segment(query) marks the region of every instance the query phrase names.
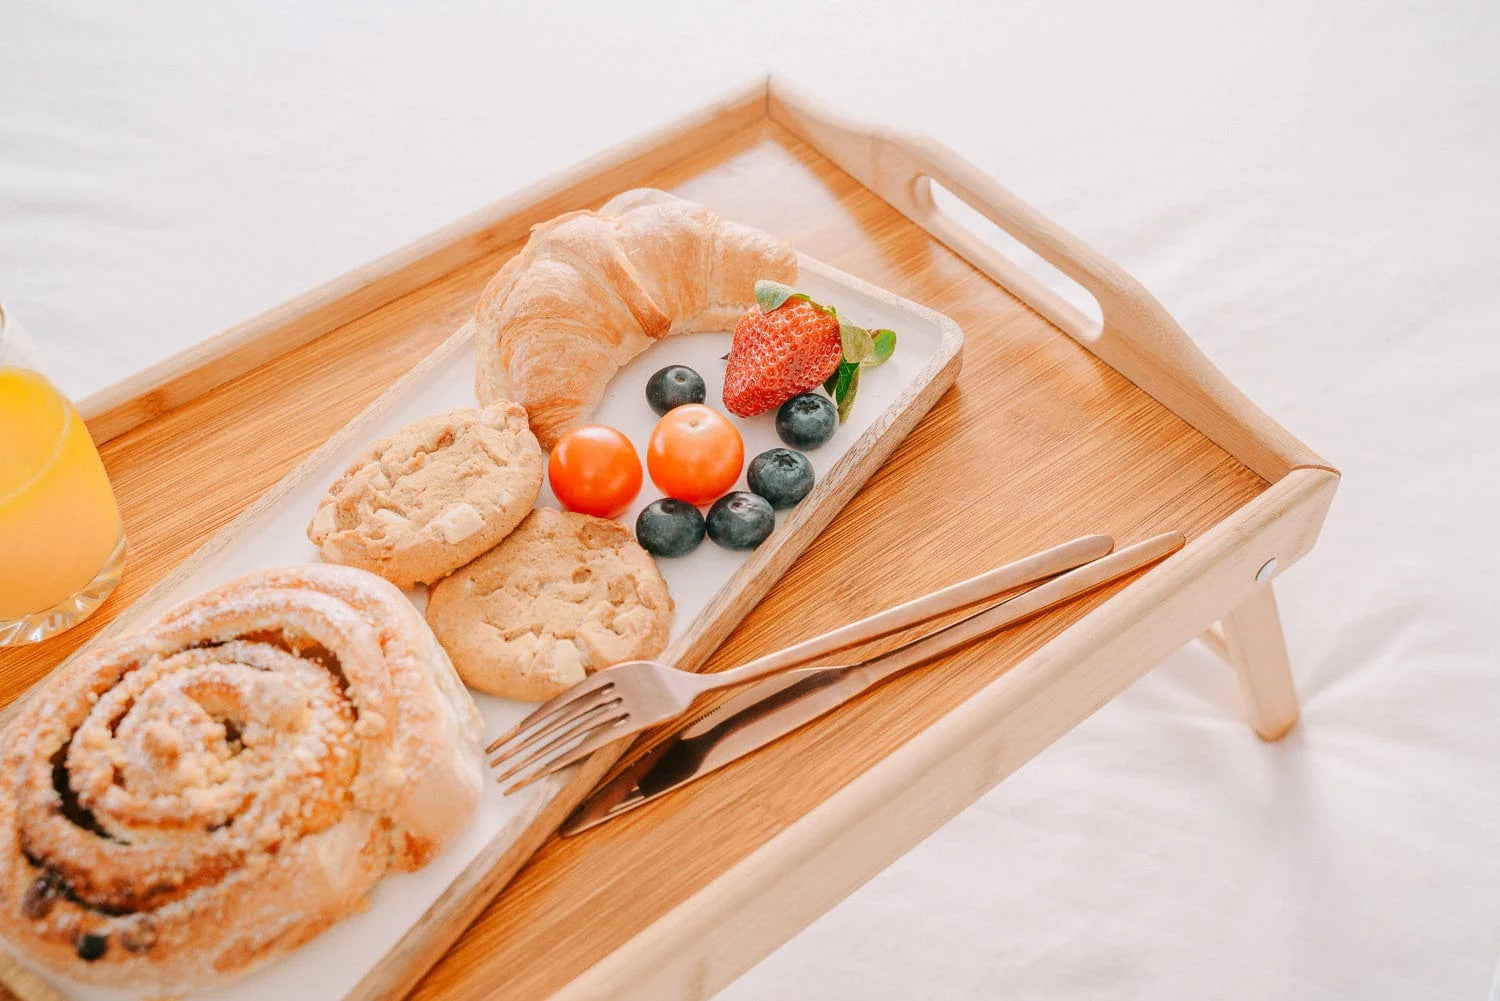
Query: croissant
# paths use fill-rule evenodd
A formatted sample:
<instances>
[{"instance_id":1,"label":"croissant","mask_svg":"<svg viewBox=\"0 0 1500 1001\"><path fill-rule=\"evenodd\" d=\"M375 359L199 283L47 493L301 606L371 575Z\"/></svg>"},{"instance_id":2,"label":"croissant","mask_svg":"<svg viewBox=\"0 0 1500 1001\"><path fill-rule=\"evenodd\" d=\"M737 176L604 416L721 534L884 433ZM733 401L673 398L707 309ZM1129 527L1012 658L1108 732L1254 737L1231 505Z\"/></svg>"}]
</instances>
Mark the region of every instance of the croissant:
<instances>
[{"instance_id":1,"label":"croissant","mask_svg":"<svg viewBox=\"0 0 1500 1001\"><path fill-rule=\"evenodd\" d=\"M74 980L173 994L221 982L293 948L361 906L384 872L415 870L436 853L469 818L481 789L478 713L421 616L394 586L360 569L315 565L253 574L177 607L143 632L113 640L76 659L51 678L3 734L4 768L0 775L0 936L25 957Z\"/></svg>"},{"instance_id":2,"label":"croissant","mask_svg":"<svg viewBox=\"0 0 1500 1001\"><path fill-rule=\"evenodd\" d=\"M661 337L679 333L730 329L755 300L754 283L763 278L791 284L799 271L791 245L752 228L723 219L705 207L652 189L635 189L616 197L599 211L573 211L536 226L523 250L503 267L482 293L476 312L476 394L483 405L510 398L526 407L533 432L544 449L550 449L563 433L587 421L617 370Z\"/></svg>"}]
</instances>

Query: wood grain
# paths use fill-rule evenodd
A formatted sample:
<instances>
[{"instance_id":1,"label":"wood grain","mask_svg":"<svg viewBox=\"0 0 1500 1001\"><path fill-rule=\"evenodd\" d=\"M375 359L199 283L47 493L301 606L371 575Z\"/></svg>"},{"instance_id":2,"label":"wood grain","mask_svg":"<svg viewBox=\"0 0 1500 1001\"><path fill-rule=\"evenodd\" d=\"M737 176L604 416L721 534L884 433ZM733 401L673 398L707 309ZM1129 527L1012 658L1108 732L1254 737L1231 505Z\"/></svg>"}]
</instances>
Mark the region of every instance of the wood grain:
<instances>
[{"instance_id":1,"label":"wood grain","mask_svg":"<svg viewBox=\"0 0 1500 1001\"><path fill-rule=\"evenodd\" d=\"M1323 465L1323 460L1261 410L1219 371L1148 291L1128 273L1068 231L1027 204L950 149L928 138L849 120L778 80L768 83L768 115L838 163L896 209L950 247L1260 475L1275 480L1299 465ZM1095 324L992 245L938 207L931 192L936 182L1082 287L1099 305L1103 324Z\"/></svg>"},{"instance_id":2,"label":"wood grain","mask_svg":"<svg viewBox=\"0 0 1500 1001\"><path fill-rule=\"evenodd\" d=\"M920 325L937 339L901 391L844 450L806 500L782 518L774 536L743 559L712 600L679 630L660 659L688 670L700 666L745 614L755 606L807 544L825 527L952 384L961 364L962 331L950 318L800 254L802 278L819 280L837 302L859 298L883 304L896 327L906 330ZM488 833L488 841L425 911L408 912L405 932L346 996L349 1001L372 1001L404 994L525 861L594 784L600 772L626 745L596 753L588 766L549 778L521 796L504 824ZM268 513L278 509L296 487L325 474L332 458L376 437L391 408L403 402L456 353L472 346L474 328L472 319L393 384L390 388L140 598L115 616L93 640L136 628L158 616L209 561L246 544ZM27 700L24 695L0 710L1 728ZM29 988L16 988L33 1001Z\"/></svg>"},{"instance_id":3,"label":"wood grain","mask_svg":"<svg viewBox=\"0 0 1500 1001\"><path fill-rule=\"evenodd\" d=\"M953 316L966 332L965 367L955 387L717 654L709 668L726 666L1062 539L1097 530L1126 540L1177 527L1195 536L1260 493L1264 481L803 144L774 126L765 140L714 165L689 161L671 173L673 190L792 238L804 251ZM417 989L416 997L545 997L555 993L972 694L1105 597L1101 594L907 678L706 781L577 838L550 841Z\"/></svg>"},{"instance_id":4,"label":"wood grain","mask_svg":"<svg viewBox=\"0 0 1500 1001\"><path fill-rule=\"evenodd\" d=\"M1264 493L1267 482L779 125L761 123L629 181L663 187L793 240L802 251L952 316L966 331L965 366L956 385L716 654L710 666L728 665L1055 542L1087 532L1111 532L1124 542L1172 528L1200 537ZM1126 585L1118 585L896 681L812 727L669 798L576 838L549 842L418 986L415 997L541 998L561 990L927 730ZM36 647L0 652L0 699L8 702L225 523L449 334L464 319L484 281L519 245L513 241L118 437L101 449L119 496L133 553L124 583L90 624Z\"/></svg>"},{"instance_id":5,"label":"wood grain","mask_svg":"<svg viewBox=\"0 0 1500 1001\"><path fill-rule=\"evenodd\" d=\"M1253 573L1270 551L1291 562L1312 547L1337 484L1337 475L1319 468L1296 469L1171 558L995 677L937 723L922 730L667 911L555 993L555 1001L642 1001L708 997L1126 688L1213 617L1258 587Z\"/></svg>"}]
</instances>

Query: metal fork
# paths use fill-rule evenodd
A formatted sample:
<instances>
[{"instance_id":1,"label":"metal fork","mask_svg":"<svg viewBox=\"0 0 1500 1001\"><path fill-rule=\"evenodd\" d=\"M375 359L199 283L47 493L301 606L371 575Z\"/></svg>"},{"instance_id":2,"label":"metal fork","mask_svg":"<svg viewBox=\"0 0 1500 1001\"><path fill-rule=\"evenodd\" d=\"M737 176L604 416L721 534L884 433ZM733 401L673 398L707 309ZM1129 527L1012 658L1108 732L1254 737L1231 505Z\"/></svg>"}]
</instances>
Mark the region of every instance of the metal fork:
<instances>
[{"instance_id":1,"label":"metal fork","mask_svg":"<svg viewBox=\"0 0 1500 1001\"><path fill-rule=\"evenodd\" d=\"M650 660L620 663L589 677L542 705L488 747L491 768L509 764L496 780L514 779L506 794L584 758L600 748L682 715L703 695L756 681L849 647L861 644L1038 582L1099 559L1113 549L1112 537L1090 534L1040 552L777 651L727 671L702 675Z\"/></svg>"}]
</instances>

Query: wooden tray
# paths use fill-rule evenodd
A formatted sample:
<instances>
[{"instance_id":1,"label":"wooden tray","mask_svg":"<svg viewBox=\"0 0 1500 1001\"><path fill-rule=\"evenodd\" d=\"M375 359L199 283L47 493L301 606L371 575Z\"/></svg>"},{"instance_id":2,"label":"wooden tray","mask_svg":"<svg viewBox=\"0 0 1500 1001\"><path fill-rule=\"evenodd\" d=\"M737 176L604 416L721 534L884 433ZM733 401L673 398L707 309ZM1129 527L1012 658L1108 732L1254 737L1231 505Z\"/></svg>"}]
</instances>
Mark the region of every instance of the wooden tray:
<instances>
[{"instance_id":1,"label":"wooden tray","mask_svg":"<svg viewBox=\"0 0 1500 1001\"><path fill-rule=\"evenodd\" d=\"M798 287L820 302L837 304L841 316L870 329L889 328L899 331L898 350L887 363L863 373L855 406L832 440L809 454L819 481L802 504L778 514L777 530L752 554L734 553L712 545L659 565L677 605L665 661L689 668L699 665L899 443L956 377L963 335L951 320L802 255ZM193 993L194 1001L245 1001L303 993L326 999L380 997L392 980L408 979L426 970L402 968L445 948L457 918L488 900L555 825L535 829L538 819L569 786L569 777L559 775L506 797L497 783L487 782L476 815L451 846L418 873L387 876L374 891L369 909L340 923L287 956L220 989ZM374 440L428 414L473 403L475 358L473 323L464 326L142 598L120 613L93 641L151 622L174 605L253 570L316 562L320 557L304 532L329 484ZM687 364L705 375L710 400L719 400L730 334L705 332L662 339L633 360L614 377L593 416L643 444L658 419L646 405L642 389L652 372L668 364ZM505 732L535 706L475 693L489 736ZM749 419L731 418L744 436L747 457L778 446L773 412ZM56 981L61 995L83 1001L124 1001L136 995ZM658 494L648 487L621 518L628 524ZM539 505L558 506L546 484ZM409 592L419 607L425 606L425 587ZM23 697L5 711L6 718L26 701Z\"/></svg>"},{"instance_id":2,"label":"wooden tray","mask_svg":"<svg viewBox=\"0 0 1500 1001\"><path fill-rule=\"evenodd\" d=\"M469 309L486 278L519 247L529 224L644 183L665 188L792 239L804 252L951 315L969 335L959 382L711 659L711 670L1072 535L1103 530L1127 541L1167 528L1187 531L1189 547L1151 571L908 676L708 780L580 837L548 843L417 987L418 997L698 997L717 989L1128 685L1165 654L1222 618L1230 628L1214 638L1239 668L1257 731L1274 737L1295 719L1295 697L1275 665L1269 580L1310 549L1337 484L1337 473L1234 389L1136 282L940 145L842 120L776 82L763 81L680 122L604 155L85 402L120 499L135 557L121 589L86 627L36 648L0 653L0 698L10 699L139 595L446 336ZM1099 331L934 204L932 179L1056 266L1096 297L1104 319ZM409 974L437 958L426 953L393 961ZM201 477L233 455L238 477ZM414 978L392 975L386 993L407 991ZM561 820L560 808L539 818L537 831Z\"/></svg>"}]
</instances>

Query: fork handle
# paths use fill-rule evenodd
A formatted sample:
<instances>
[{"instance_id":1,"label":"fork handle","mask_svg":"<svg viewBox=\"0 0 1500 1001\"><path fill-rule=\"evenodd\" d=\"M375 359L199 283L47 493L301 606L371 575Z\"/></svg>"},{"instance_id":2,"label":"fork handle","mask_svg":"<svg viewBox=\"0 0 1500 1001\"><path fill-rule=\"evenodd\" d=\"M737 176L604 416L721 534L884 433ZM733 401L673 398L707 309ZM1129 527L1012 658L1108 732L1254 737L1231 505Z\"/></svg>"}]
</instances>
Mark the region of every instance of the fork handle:
<instances>
[{"instance_id":1,"label":"fork handle","mask_svg":"<svg viewBox=\"0 0 1500 1001\"><path fill-rule=\"evenodd\" d=\"M703 693L744 684L812 661L843 649L885 636L932 618L1049 578L1103 557L1112 551L1115 542L1109 535L1086 535L954 584L781 649L727 671L701 676L704 680Z\"/></svg>"}]
</instances>

